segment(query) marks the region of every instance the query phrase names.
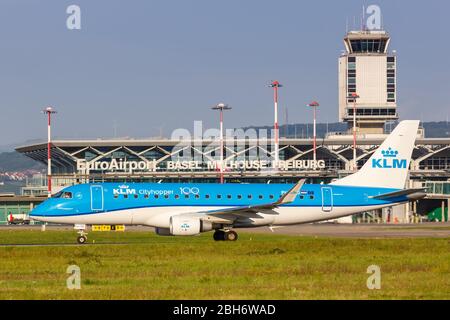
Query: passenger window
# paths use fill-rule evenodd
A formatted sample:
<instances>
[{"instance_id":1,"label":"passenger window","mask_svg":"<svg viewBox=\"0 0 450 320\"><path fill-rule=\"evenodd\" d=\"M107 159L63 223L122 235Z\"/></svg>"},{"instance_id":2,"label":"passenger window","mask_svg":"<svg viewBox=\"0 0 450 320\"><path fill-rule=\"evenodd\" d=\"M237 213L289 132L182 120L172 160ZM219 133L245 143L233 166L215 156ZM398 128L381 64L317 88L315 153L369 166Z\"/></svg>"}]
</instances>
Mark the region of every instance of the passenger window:
<instances>
[{"instance_id":1,"label":"passenger window","mask_svg":"<svg viewBox=\"0 0 450 320\"><path fill-rule=\"evenodd\" d=\"M237 195L237 198L240 199L242 198L242 195Z\"/></svg>"},{"instance_id":2,"label":"passenger window","mask_svg":"<svg viewBox=\"0 0 450 320\"><path fill-rule=\"evenodd\" d=\"M301 194L300 199L303 200L304 198L303 194L302 196Z\"/></svg>"},{"instance_id":3,"label":"passenger window","mask_svg":"<svg viewBox=\"0 0 450 320\"><path fill-rule=\"evenodd\" d=\"M188 199L189 197L189 195L185 195L185 198Z\"/></svg>"},{"instance_id":4,"label":"passenger window","mask_svg":"<svg viewBox=\"0 0 450 320\"><path fill-rule=\"evenodd\" d=\"M227 195L227 198L230 199L233 197L231 195Z\"/></svg>"},{"instance_id":5,"label":"passenger window","mask_svg":"<svg viewBox=\"0 0 450 320\"><path fill-rule=\"evenodd\" d=\"M217 196L218 199L221 199L221 195L219 193Z\"/></svg>"},{"instance_id":6,"label":"passenger window","mask_svg":"<svg viewBox=\"0 0 450 320\"><path fill-rule=\"evenodd\" d=\"M160 198L159 197L159 195L155 194L154 197L156 199Z\"/></svg>"},{"instance_id":7,"label":"passenger window","mask_svg":"<svg viewBox=\"0 0 450 320\"><path fill-rule=\"evenodd\" d=\"M117 199L118 197L117 193L116 195L115 193L114 198Z\"/></svg>"},{"instance_id":8,"label":"passenger window","mask_svg":"<svg viewBox=\"0 0 450 320\"><path fill-rule=\"evenodd\" d=\"M136 195L135 193L134 198L137 199L138 197L137 193Z\"/></svg>"},{"instance_id":9,"label":"passenger window","mask_svg":"<svg viewBox=\"0 0 450 320\"><path fill-rule=\"evenodd\" d=\"M144 197L146 199L150 198L149 197L148 194L145 194Z\"/></svg>"},{"instance_id":10,"label":"passenger window","mask_svg":"<svg viewBox=\"0 0 450 320\"><path fill-rule=\"evenodd\" d=\"M208 199L210 198L210 195L206 194L208 195L205 195L205 198Z\"/></svg>"},{"instance_id":11,"label":"passenger window","mask_svg":"<svg viewBox=\"0 0 450 320\"><path fill-rule=\"evenodd\" d=\"M126 200L128 197L128 195L125 194L124 197Z\"/></svg>"},{"instance_id":12,"label":"passenger window","mask_svg":"<svg viewBox=\"0 0 450 320\"><path fill-rule=\"evenodd\" d=\"M175 195L175 199L179 199L179 195Z\"/></svg>"},{"instance_id":13,"label":"passenger window","mask_svg":"<svg viewBox=\"0 0 450 320\"><path fill-rule=\"evenodd\" d=\"M259 199L263 199L263 195L259 195Z\"/></svg>"},{"instance_id":14,"label":"passenger window","mask_svg":"<svg viewBox=\"0 0 450 320\"><path fill-rule=\"evenodd\" d=\"M199 197L199 195L195 195L195 198L198 199Z\"/></svg>"},{"instance_id":15,"label":"passenger window","mask_svg":"<svg viewBox=\"0 0 450 320\"><path fill-rule=\"evenodd\" d=\"M314 198L314 196L312 195L308 197L310 198L309 199L313 200Z\"/></svg>"},{"instance_id":16,"label":"passenger window","mask_svg":"<svg viewBox=\"0 0 450 320\"><path fill-rule=\"evenodd\" d=\"M274 199L274 195L270 195L269 197L270 199Z\"/></svg>"},{"instance_id":17,"label":"passenger window","mask_svg":"<svg viewBox=\"0 0 450 320\"><path fill-rule=\"evenodd\" d=\"M167 199L170 197L166 194L165 196L164 194L164 198Z\"/></svg>"},{"instance_id":18,"label":"passenger window","mask_svg":"<svg viewBox=\"0 0 450 320\"><path fill-rule=\"evenodd\" d=\"M252 199L252 195L248 195L248 199Z\"/></svg>"}]
</instances>

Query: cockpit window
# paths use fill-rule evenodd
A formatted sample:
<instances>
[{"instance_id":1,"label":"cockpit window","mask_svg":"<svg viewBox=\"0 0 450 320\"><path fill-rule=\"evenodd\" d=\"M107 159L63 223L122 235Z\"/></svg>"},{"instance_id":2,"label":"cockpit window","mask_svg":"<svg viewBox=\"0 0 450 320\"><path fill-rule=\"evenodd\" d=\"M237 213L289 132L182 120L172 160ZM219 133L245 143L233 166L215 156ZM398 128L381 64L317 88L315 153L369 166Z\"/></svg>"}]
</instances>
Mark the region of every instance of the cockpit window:
<instances>
[{"instance_id":1,"label":"cockpit window","mask_svg":"<svg viewBox=\"0 0 450 320\"><path fill-rule=\"evenodd\" d=\"M57 193L52 196L54 198L60 198L63 192L61 191Z\"/></svg>"},{"instance_id":2,"label":"cockpit window","mask_svg":"<svg viewBox=\"0 0 450 320\"><path fill-rule=\"evenodd\" d=\"M72 199L72 192L67 192L61 191L57 193L52 197L55 198Z\"/></svg>"},{"instance_id":3,"label":"cockpit window","mask_svg":"<svg viewBox=\"0 0 450 320\"><path fill-rule=\"evenodd\" d=\"M65 199L72 199L72 192L63 192L62 196L61 197Z\"/></svg>"}]
</instances>

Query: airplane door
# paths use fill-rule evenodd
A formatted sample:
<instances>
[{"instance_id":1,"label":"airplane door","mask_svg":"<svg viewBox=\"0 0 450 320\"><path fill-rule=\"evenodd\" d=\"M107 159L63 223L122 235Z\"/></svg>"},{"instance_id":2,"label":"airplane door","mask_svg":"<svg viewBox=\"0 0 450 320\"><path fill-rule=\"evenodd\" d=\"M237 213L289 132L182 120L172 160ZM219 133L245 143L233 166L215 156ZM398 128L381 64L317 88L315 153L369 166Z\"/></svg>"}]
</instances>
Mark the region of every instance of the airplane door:
<instances>
[{"instance_id":1,"label":"airplane door","mask_svg":"<svg viewBox=\"0 0 450 320\"><path fill-rule=\"evenodd\" d=\"M91 207L92 211L102 211L104 208L103 187L99 185L95 185L90 187L91 191Z\"/></svg>"},{"instance_id":2,"label":"airplane door","mask_svg":"<svg viewBox=\"0 0 450 320\"><path fill-rule=\"evenodd\" d=\"M333 208L333 197L332 188L330 187L323 187L321 188L322 194L322 210L325 212L331 212Z\"/></svg>"}]
</instances>

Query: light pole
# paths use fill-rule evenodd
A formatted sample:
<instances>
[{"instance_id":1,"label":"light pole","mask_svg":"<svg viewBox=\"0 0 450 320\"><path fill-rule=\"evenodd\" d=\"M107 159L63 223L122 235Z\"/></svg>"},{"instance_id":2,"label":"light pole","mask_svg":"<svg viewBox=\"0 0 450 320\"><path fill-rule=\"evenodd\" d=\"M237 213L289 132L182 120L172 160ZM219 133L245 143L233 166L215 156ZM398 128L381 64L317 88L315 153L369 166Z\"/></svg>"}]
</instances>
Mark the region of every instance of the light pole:
<instances>
[{"instance_id":1,"label":"light pole","mask_svg":"<svg viewBox=\"0 0 450 320\"><path fill-rule=\"evenodd\" d=\"M224 147L223 116L223 111L233 109L227 105L228 104L220 103L210 109L215 110L219 110L220 112L220 183L223 184L224 182L224 176L223 171L224 163L224 155L223 151Z\"/></svg>"},{"instance_id":2,"label":"light pole","mask_svg":"<svg viewBox=\"0 0 450 320\"><path fill-rule=\"evenodd\" d=\"M50 106L48 107L41 112L45 114L46 114L48 119L48 141L47 146L48 166L47 178L48 180L48 197L50 198L52 194L51 165L51 115L56 113L56 111Z\"/></svg>"},{"instance_id":3,"label":"light pole","mask_svg":"<svg viewBox=\"0 0 450 320\"><path fill-rule=\"evenodd\" d=\"M282 87L282 86L279 82L275 80L276 81L272 81L272 83L268 86L274 89L274 145L275 151L274 149L275 159L275 164L278 164L279 160L279 135L278 114L278 88Z\"/></svg>"},{"instance_id":4,"label":"light pole","mask_svg":"<svg viewBox=\"0 0 450 320\"><path fill-rule=\"evenodd\" d=\"M316 159L317 161L316 152L316 108L319 107L319 103L317 101L313 101L306 106L314 108L313 109L313 154L314 170L316 167Z\"/></svg>"},{"instance_id":5,"label":"light pole","mask_svg":"<svg viewBox=\"0 0 450 320\"><path fill-rule=\"evenodd\" d=\"M356 152L356 99L360 98L359 97L359 95L355 93L353 93L346 98L354 100L353 101L353 170L357 171Z\"/></svg>"}]
</instances>

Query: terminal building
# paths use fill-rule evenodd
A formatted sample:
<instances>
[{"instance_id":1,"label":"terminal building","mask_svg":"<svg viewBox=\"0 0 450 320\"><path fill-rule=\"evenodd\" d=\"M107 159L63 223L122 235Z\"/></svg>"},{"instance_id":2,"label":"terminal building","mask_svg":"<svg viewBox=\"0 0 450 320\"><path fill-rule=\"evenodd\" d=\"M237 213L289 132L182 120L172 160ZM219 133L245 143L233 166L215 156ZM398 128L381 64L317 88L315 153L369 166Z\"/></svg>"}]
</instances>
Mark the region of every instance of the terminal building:
<instances>
[{"instance_id":1,"label":"terminal building","mask_svg":"<svg viewBox=\"0 0 450 320\"><path fill-rule=\"evenodd\" d=\"M52 183L55 192L66 186L79 183L116 181L125 182L217 182L219 178L218 164L221 143L217 140L195 140L186 141L163 139L97 139L93 140L57 140L52 142ZM361 167L386 137L384 130L386 122L398 120L397 103L397 56L388 51L390 38L386 31L364 31L350 31L344 38L345 51L339 58L339 120L349 123L349 131L353 129L353 110L356 110L356 125L357 131L356 157L357 168ZM307 177L309 183L327 183L353 172L353 138L349 133L337 134L318 139L316 162L313 157L313 139L280 138L279 162L274 164L274 140L248 137L228 137L224 144L225 163L224 176L226 183L291 183ZM427 187L428 198L378 212L369 212L353 218L363 222L410 222L422 215L432 220L446 221L450 198L450 138L428 138L421 130L416 140L407 187ZM47 164L47 143L35 143L18 147L17 151L37 161ZM349 95L356 94L360 97L354 100L348 99Z\"/></svg>"}]
</instances>

